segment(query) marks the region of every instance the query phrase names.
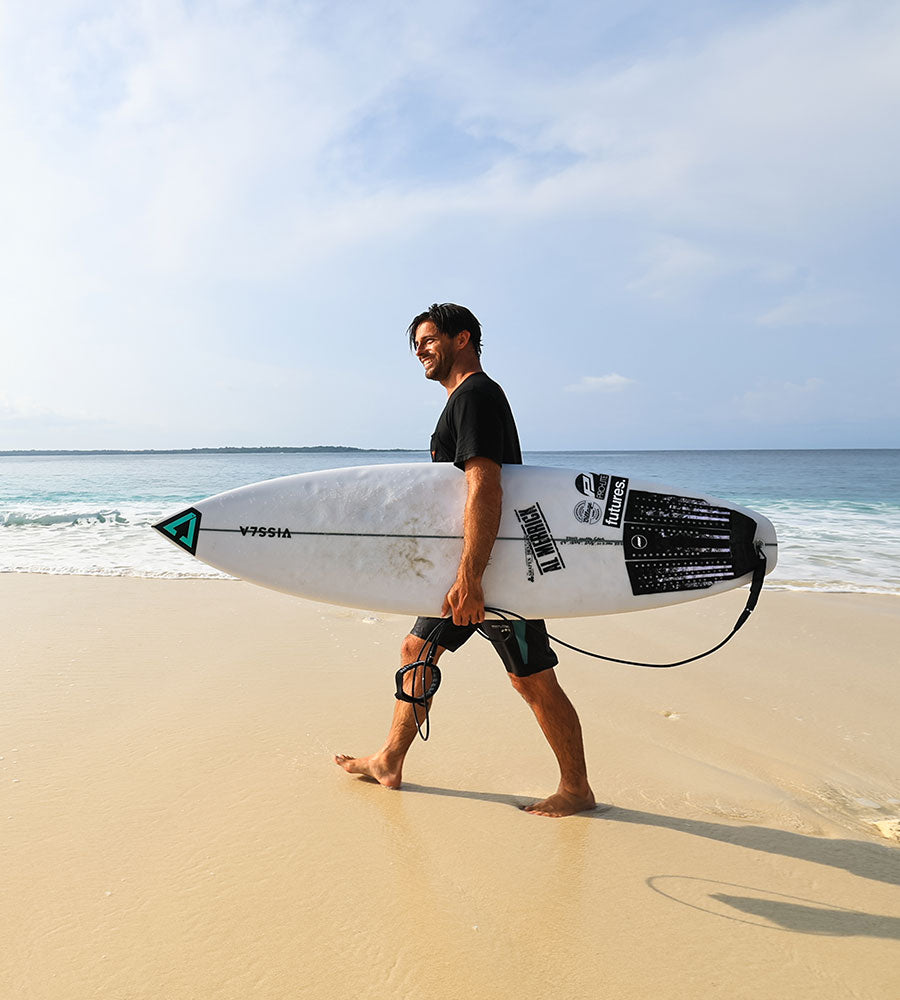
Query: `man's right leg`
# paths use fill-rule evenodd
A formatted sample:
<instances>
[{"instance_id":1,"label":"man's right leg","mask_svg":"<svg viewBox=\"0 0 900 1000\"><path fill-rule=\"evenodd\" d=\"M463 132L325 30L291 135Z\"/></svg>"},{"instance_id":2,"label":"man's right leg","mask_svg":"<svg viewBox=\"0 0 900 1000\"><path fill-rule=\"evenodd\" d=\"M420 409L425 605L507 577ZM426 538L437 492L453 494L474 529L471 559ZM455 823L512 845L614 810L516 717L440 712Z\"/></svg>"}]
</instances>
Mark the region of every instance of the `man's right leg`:
<instances>
[{"instance_id":1,"label":"man's right leg","mask_svg":"<svg viewBox=\"0 0 900 1000\"><path fill-rule=\"evenodd\" d=\"M376 780L385 787L397 789L401 786L403 765L407 754L417 734L416 710L421 720L423 708L397 699L395 704L391 726L385 743L379 751L369 757L352 757L345 755L336 755L334 761L348 773L367 776ZM414 663L422 657L426 644L422 638L411 634L406 636L401 646L401 667ZM424 667L424 681L418 671L411 671L405 676L403 688L406 693L420 695L430 687L432 680L432 673L429 667ZM444 651L444 647L438 646L434 659L435 663ZM416 673L421 678L414 693L413 684Z\"/></svg>"},{"instance_id":2,"label":"man's right leg","mask_svg":"<svg viewBox=\"0 0 900 1000\"><path fill-rule=\"evenodd\" d=\"M531 620L490 624L487 630L497 652L503 661L513 686L523 697L531 708L559 764L560 780L556 793L524 808L529 812L549 816L564 816L594 808L595 800L588 782L581 728L576 711L558 683L554 668L559 660L551 648L544 621Z\"/></svg>"},{"instance_id":3,"label":"man's right leg","mask_svg":"<svg viewBox=\"0 0 900 1000\"><path fill-rule=\"evenodd\" d=\"M559 817L593 809L597 803L588 781L581 727L576 711L559 684L553 668L522 677L509 673L510 681L532 709L542 731L557 759L560 772L560 780L556 792L547 798L524 807L527 812L539 815Z\"/></svg>"}]
</instances>

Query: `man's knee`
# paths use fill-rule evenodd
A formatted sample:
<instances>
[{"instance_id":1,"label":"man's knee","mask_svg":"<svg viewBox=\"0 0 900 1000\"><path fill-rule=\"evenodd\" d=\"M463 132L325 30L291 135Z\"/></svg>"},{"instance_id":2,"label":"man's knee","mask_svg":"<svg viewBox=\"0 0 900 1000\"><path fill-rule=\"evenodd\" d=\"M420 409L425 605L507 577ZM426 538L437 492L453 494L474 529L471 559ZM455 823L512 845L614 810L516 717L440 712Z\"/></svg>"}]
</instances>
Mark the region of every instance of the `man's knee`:
<instances>
[{"instance_id":1,"label":"man's knee","mask_svg":"<svg viewBox=\"0 0 900 1000\"><path fill-rule=\"evenodd\" d=\"M401 657L404 662L413 662L418 659L422 652L424 643L422 639L416 636L410 634L405 637L401 644Z\"/></svg>"},{"instance_id":2,"label":"man's knee","mask_svg":"<svg viewBox=\"0 0 900 1000\"><path fill-rule=\"evenodd\" d=\"M428 644L426 640L412 634L408 634L402 641L401 646L401 657L403 664L409 664L423 658L428 649ZM432 659L435 663L444 651L443 647L438 646Z\"/></svg>"},{"instance_id":3,"label":"man's knee","mask_svg":"<svg viewBox=\"0 0 900 1000\"><path fill-rule=\"evenodd\" d=\"M515 690L529 703L544 698L549 694L559 689L555 671L552 667L537 673L521 677L511 673L508 674L511 683Z\"/></svg>"}]
</instances>

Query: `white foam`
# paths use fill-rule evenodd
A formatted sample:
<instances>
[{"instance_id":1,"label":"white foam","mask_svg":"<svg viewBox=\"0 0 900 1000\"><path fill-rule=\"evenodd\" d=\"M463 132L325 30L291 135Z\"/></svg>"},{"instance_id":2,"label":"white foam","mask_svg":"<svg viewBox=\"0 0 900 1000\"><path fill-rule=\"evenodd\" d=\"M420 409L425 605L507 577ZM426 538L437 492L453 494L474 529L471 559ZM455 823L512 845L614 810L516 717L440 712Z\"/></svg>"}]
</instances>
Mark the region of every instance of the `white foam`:
<instances>
[{"instance_id":1,"label":"white foam","mask_svg":"<svg viewBox=\"0 0 900 1000\"><path fill-rule=\"evenodd\" d=\"M192 490L207 496L207 482L194 482L175 498L171 497L172 483L141 485L142 499L126 500L127 484L117 488L114 473L120 467L108 462L107 482L91 482L91 491L72 492L73 470L58 474L60 482L43 482L42 500L27 499L27 483L18 484L0 504L0 572L11 572L168 578L227 578L222 574L163 541L151 525L191 503ZM767 500L750 497L733 498L770 518L779 536L778 566L767 579L768 587L798 591L900 594L900 508L897 503L881 502ZM260 468L260 475L287 470ZM71 492L52 492L63 485ZM250 474L239 470L235 478Z\"/></svg>"}]
</instances>

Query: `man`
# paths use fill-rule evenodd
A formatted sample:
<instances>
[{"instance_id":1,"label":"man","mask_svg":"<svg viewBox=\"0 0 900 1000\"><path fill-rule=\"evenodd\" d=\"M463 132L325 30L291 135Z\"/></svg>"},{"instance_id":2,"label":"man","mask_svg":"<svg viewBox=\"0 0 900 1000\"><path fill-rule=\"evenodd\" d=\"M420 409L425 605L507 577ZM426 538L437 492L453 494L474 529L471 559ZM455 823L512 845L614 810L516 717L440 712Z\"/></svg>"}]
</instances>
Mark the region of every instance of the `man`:
<instances>
[{"instance_id":1,"label":"man","mask_svg":"<svg viewBox=\"0 0 900 1000\"><path fill-rule=\"evenodd\" d=\"M502 659L514 688L526 699L558 761L561 778L556 793L524 808L532 814L559 817L591 809L596 805L587 777L580 723L573 706L557 682L554 668L558 661L549 644L544 621L533 621L517 639L512 626L502 622L486 622L482 580L499 527L502 500L501 465L523 463L512 413L503 391L481 368L481 326L472 313L461 305L436 304L413 320L408 329L409 341L430 380L441 383L449 396L431 440L432 461L451 462L464 471L467 481L463 550L455 580L446 595L442 615L453 619L442 627L436 659L447 650L456 651L481 625ZM335 756L335 762L349 773L369 776L388 788L400 788L405 757L417 733L414 705L397 700L388 737L382 749L368 757ZM419 618L401 646L401 667L420 660L425 642L441 619ZM424 691L431 677L423 677Z\"/></svg>"}]
</instances>

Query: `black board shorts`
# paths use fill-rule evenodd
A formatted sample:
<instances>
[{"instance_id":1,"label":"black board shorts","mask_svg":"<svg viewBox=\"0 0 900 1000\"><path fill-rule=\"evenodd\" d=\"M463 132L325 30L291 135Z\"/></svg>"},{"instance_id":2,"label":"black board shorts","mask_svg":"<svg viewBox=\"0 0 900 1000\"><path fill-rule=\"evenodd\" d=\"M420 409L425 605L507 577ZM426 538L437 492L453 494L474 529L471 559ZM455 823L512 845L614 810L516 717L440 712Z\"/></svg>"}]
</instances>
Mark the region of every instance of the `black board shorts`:
<instances>
[{"instance_id":1,"label":"black board shorts","mask_svg":"<svg viewBox=\"0 0 900 1000\"><path fill-rule=\"evenodd\" d=\"M503 662L507 672L519 677L530 676L556 666L559 660L550 645L544 620L486 621L479 625L460 626L441 618L418 617L409 634L428 640L440 625L440 632L436 637L438 645L454 653L479 629L486 635Z\"/></svg>"}]
</instances>

